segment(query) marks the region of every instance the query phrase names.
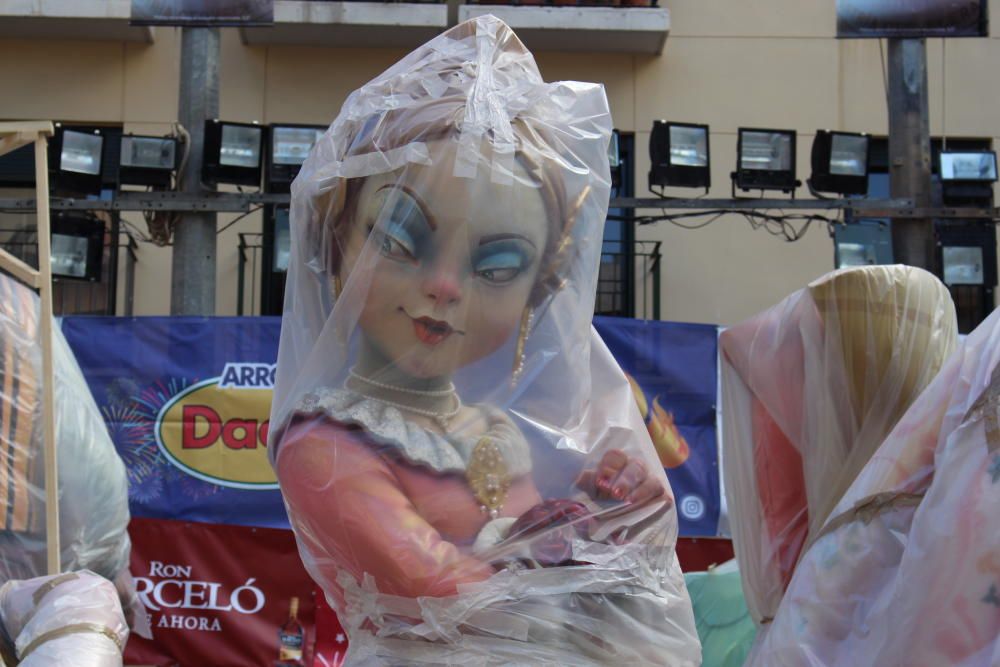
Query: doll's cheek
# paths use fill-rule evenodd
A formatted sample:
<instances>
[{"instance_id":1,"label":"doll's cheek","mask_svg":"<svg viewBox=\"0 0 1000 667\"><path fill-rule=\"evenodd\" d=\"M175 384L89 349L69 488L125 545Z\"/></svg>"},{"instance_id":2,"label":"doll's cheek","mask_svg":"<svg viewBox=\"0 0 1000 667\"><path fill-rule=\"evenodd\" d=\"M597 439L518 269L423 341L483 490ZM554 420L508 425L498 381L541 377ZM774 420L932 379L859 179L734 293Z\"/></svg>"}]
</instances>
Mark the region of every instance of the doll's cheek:
<instances>
[{"instance_id":1,"label":"doll's cheek","mask_svg":"<svg viewBox=\"0 0 1000 667\"><path fill-rule=\"evenodd\" d=\"M483 339L486 343L484 353L482 356L491 353L504 345L514 333L516 327L510 325L506 322L501 323L495 323L488 326L487 330L483 332Z\"/></svg>"}]
</instances>

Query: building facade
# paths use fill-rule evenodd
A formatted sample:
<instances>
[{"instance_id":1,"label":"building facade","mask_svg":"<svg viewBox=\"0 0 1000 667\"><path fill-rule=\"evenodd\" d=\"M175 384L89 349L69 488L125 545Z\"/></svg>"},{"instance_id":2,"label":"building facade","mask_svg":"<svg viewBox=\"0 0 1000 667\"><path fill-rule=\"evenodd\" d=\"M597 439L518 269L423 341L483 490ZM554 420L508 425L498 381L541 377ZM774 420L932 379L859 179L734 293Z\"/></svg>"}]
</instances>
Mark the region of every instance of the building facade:
<instances>
[{"instance_id":1,"label":"building facade","mask_svg":"<svg viewBox=\"0 0 1000 667\"><path fill-rule=\"evenodd\" d=\"M885 43L878 40L837 40L834 0L764 0L755 4L730 0L661 0L661 7L585 6L538 6L339 2L276 0L274 28L222 28L220 75L220 118L242 122L330 124L348 94L426 39L467 16L491 11L509 22L533 51L545 80L575 79L604 83L617 129L633 138L634 195L647 197L648 139L654 118L709 124L711 130L712 197L729 197L738 127L796 129L799 179L808 177L810 148L816 129L887 134ZM120 127L126 133L169 135L178 116L181 29L129 26L128 0L0 0L0 120L43 119ZM761 310L834 267L834 245L824 224L815 223L802 239L791 243L750 225L740 216L723 216L701 229L684 229L664 221L635 228L635 240L658 242L662 256L655 277L647 264L635 266L637 315L650 317L654 278L658 282L659 317L670 320L730 324ZM1000 64L1000 33L995 27L988 38L927 41L931 135L995 142L1000 133L1000 80L993 73ZM255 212L218 234L217 315L260 312L260 269L248 259L256 250L243 249L244 287L239 308L240 234L249 248L264 228L264 216ZM135 249L133 315L168 314L172 249L140 241ZM125 268L119 265L117 314L125 313ZM146 230L142 214L125 212L126 230ZM26 216L0 215L14 227ZM18 189L3 188L0 197L16 196ZM219 215L220 229L236 216Z\"/></svg>"}]
</instances>

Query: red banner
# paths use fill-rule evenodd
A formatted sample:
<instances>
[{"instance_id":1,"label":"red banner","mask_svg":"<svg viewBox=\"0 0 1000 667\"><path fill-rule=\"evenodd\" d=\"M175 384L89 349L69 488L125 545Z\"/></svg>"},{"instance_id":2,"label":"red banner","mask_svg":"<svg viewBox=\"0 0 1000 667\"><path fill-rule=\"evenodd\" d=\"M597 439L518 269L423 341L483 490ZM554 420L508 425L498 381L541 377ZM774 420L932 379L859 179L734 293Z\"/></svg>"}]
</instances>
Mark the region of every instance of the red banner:
<instances>
[{"instance_id":1,"label":"red banner","mask_svg":"<svg viewBox=\"0 0 1000 667\"><path fill-rule=\"evenodd\" d=\"M154 637L150 641L133 634L126 648L125 664L154 665L158 667L273 667L277 664L312 665L315 641L316 587L301 564L291 531L237 526L133 518L129 530L132 541L131 568L141 600L147 609ZM288 625L292 598L299 600L295 623ZM301 658L295 658L298 626L302 629ZM280 661L279 631L285 635L284 663ZM335 665L329 658L323 664Z\"/></svg>"}]
</instances>

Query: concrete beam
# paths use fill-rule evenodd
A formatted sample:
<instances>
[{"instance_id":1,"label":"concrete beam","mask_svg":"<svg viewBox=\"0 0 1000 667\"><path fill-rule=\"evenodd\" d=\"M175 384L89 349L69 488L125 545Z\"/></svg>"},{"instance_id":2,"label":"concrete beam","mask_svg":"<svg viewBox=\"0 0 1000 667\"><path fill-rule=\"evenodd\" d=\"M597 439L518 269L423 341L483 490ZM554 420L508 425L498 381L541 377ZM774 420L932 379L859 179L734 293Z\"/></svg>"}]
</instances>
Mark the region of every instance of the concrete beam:
<instances>
[{"instance_id":1,"label":"concrete beam","mask_svg":"<svg viewBox=\"0 0 1000 667\"><path fill-rule=\"evenodd\" d=\"M396 2L392 3L343 1L313 2L300 0L275 0L275 21L273 27L257 28L241 28L243 43L254 45L288 44L340 47L389 47L412 48L422 44L448 27L447 4L437 4Z\"/></svg>"},{"instance_id":2,"label":"concrete beam","mask_svg":"<svg viewBox=\"0 0 1000 667\"><path fill-rule=\"evenodd\" d=\"M146 26L130 26L131 8L130 0L0 0L0 38L39 38L73 40L133 41L151 43L154 38L154 28Z\"/></svg>"},{"instance_id":3,"label":"concrete beam","mask_svg":"<svg viewBox=\"0 0 1000 667\"><path fill-rule=\"evenodd\" d=\"M496 16L510 25L531 51L619 52L641 54L660 54L670 30L670 16L667 8L636 8L614 7L477 5L462 4L459 8L459 21L489 14Z\"/></svg>"}]
</instances>

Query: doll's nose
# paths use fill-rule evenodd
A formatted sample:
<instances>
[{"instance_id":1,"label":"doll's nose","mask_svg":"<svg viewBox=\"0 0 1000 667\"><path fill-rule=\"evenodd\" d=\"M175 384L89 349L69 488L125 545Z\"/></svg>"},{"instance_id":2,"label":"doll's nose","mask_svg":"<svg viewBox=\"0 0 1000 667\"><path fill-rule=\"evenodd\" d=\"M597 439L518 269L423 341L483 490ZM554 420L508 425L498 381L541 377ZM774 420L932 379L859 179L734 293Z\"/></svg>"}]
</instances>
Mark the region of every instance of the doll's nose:
<instances>
[{"instance_id":1,"label":"doll's nose","mask_svg":"<svg viewBox=\"0 0 1000 667\"><path fill-rule=\"evenodd\" d=\"M422 287L424 294L434 302L436 306L446 306L456 304L461 299L461 284L455 272L439 269L434 271L424 279Z\"/></svg>"}]
</instances>

